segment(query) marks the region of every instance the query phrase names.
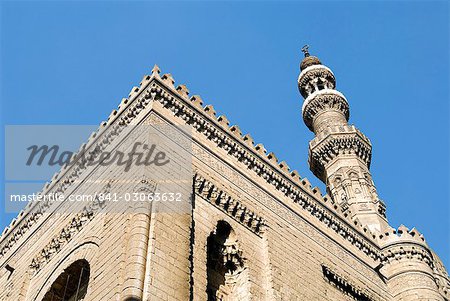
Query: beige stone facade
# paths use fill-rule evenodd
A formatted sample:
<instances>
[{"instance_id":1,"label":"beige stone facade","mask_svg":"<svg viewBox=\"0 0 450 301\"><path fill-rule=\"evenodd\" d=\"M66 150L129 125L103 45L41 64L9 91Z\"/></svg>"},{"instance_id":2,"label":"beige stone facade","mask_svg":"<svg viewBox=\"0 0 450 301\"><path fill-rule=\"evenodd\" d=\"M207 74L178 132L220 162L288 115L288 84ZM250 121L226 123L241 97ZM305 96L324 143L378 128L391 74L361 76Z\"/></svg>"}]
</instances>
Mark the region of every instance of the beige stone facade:
<instances>
[{"instance_id":1,"label":"beige stone facade","mask_svg":"<svg viewBox=\"0 0 450 301\"><path fill-rule=\"evenodd\" d=\"M370 141L355 126L347 124L349 107L344 95L335 90L334 74L316 58L306 53L299 78L299 89L304 98L303 115L305 123L317 135L310 143L310 169L328 186L326 195L270 153L260 144L256 144L249 134L243 135L238 126L231 126L225 116L217 116L212 105L204 106L200 96L191 96L184 85L175 86L170 74L162 75L156 66L129 95L90 138L84 149L96 156L99 150L117 147L127 149L134 139L132 133L121 138L121 132L128 127L141 124L159 124L180 132L178 125L188 125L190 129L192 162L189 184L177 187L187 200L183 205L167 202L138 202L123 208L123 204L94 200L81 210L55 211L56 206L75 206L68 203L43 202L27 206L3 233L0 240L0 300L281 300L371 300L375 301L450 300L450 281L445 268L417 230L402 227L393 230L386 221L384 204L379 198L369 172L371 152ZM60 192L66 194L125 191L151 193L163 188L164 183L155 180L155 172L138 169L125 173L117 166L88 166L76 165L63 168L43 189L43 193ZM177 177L178 168L164 171Z\"/></svg>"}]
</instances>

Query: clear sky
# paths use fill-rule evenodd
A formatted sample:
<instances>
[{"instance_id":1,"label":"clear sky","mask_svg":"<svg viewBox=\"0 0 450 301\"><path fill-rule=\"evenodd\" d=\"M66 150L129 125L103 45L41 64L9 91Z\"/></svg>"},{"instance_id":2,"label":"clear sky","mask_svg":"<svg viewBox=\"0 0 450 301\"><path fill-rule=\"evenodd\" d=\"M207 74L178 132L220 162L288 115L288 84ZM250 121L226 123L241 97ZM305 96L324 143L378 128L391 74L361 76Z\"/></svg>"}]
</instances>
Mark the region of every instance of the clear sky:
<instances>
[{"instance_id":1,"label":"clear sky","mask_svg":"<svg viewBox=\"0 0 450 301\"><path fill-rule=\"evenodd\" d=\"M143 2L108 1L94 2L12 2L1 2L1 124L100 124L130 91L157 62L163 72L172 72L177 84L186 83L192 95L200 94L206 103L212 103L220 115L225 113L233 124L238 124L244 133L250 132L256 142L263 142L267 148L316 185L323 186L309 171L307 160L308 141L314 137L303 123L301 116L302 99L297 88L301 47L307 43L311 53L318 56L336 75L338 89L346 95L351 107L351 121L371 139L373 146L372 174L380 196L387 203L387 215L392 226L416 227L449 268L450 264L449 151L449 7L447 2L410 1L314 2ZM2 204L0 211L0 228L4 228L15 215L5 214Z\"/></svg>"}]
</instances>

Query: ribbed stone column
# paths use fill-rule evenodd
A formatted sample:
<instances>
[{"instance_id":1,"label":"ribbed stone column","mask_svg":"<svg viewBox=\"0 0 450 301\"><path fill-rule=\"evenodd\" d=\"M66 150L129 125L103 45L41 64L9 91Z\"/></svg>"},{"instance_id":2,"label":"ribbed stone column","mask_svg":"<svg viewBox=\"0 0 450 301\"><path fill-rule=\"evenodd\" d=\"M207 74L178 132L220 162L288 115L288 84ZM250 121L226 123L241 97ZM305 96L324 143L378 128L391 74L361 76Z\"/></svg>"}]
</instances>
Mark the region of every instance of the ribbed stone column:
<instances>
[{"instance_id":1,"label":"ribbed stone column","mask_svg":"<svg viewBox=\"0 0 450 301\"><path fill-rule=\"evenodd\" d=\"M126 258L125 269L125 275L122 289L121 300L128 301L141 301L143 297L145 274L147 255L149 229L150 225L151 207L151 202L133 202L133 206L130 210L130 223L128 241L125 253Z\"/></svg>"}]
</instances>

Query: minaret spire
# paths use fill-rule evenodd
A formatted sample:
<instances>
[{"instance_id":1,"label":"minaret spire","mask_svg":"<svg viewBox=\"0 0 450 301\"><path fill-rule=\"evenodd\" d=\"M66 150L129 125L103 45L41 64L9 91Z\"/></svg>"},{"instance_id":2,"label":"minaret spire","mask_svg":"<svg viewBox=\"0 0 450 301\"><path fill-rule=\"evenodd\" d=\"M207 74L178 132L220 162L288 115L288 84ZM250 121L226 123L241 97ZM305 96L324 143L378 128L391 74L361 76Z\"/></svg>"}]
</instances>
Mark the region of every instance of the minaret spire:
<instances>
[{"instance_id":1,"label":"minaret spire","mask_svg":"<svg viewBox=\"0 0 450 301\"><path fill-rule=\"evenodd\" d=\"M316 137L309 143L309 163L311 171L326 184L327 190L333 201L351 216L359 221L373 231L382 231L388 227L385 215L385 205L379 198L369 170L371 159L371 144L368 138L352 125L348 125L349 115L349 105L344 95L336 90L336 81L333 72L327 67L322 64L318 58L309 54L309 46L307 45L301 49L305 56L300 65L301 72L298 79L298 87L301 94L305 99L302 109L303 120L309 129L314 132Z\"/></svg>"}]
</instances>

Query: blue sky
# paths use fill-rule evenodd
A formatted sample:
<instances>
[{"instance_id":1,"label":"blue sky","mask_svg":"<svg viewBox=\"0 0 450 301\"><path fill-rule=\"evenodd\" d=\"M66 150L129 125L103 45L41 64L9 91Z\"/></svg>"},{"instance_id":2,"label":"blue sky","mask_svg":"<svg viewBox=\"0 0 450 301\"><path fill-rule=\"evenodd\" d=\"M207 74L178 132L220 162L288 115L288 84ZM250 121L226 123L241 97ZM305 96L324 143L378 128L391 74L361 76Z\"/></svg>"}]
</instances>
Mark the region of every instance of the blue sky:
<instances>
[{"instance_id":1,"label":"blue sky","mask_svg":"<svg viewBox=\"0 0 450 301\"><path fill-rule=\"evenodd\" d=\"M163 71L172 73L177 84L186 83L192 95L200 94L206 103L212 103L220 114L226 114L232 123L240 126L244 133L250 132L256 142L263 142L267 148L316 185L323 186L309 171L307 160L308 141L314 137L301 120L302 99L296 87L302 45L309 44L311 53L318 56L336 75L338 89L346 95L351 107L350 120L371 139L373 146L372 174L380 195L387 205L387 215L392 226L416 227L446 263L450 267L449 180L449 9L447 2L398 1L328 2L127 2L123 1L69 2L44 1L40 2L1 2L1 124L99 124L130 90L157 63ZM1 205L0 214L0 228L4 228L15 215L5 214Z\"/></svg>"}]
</instances>

